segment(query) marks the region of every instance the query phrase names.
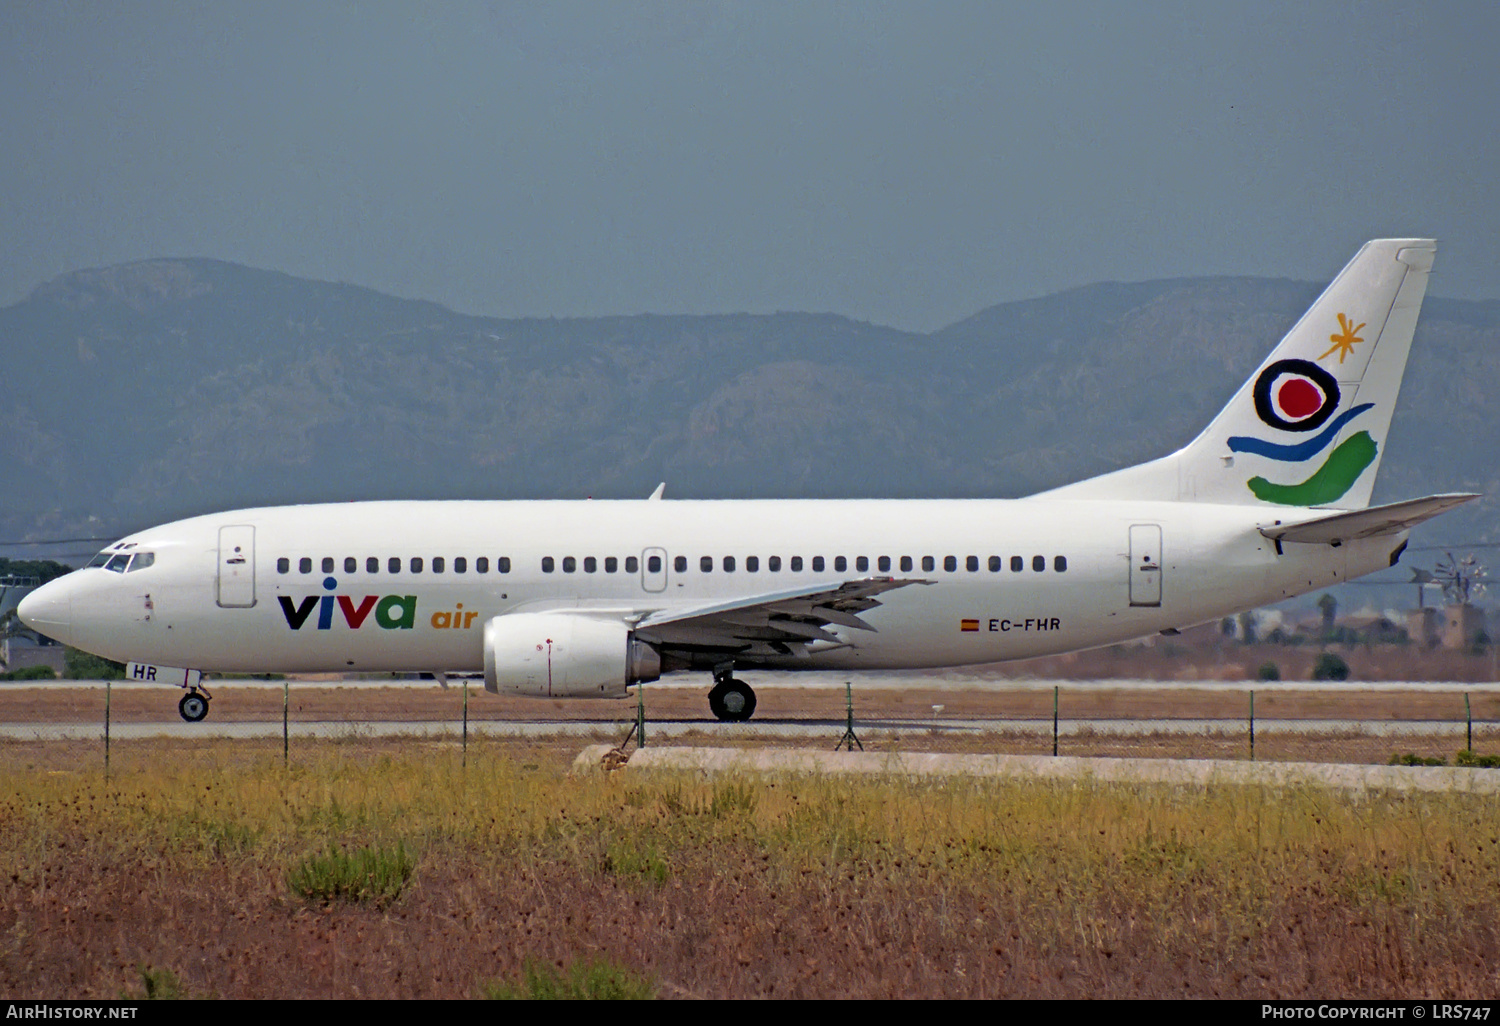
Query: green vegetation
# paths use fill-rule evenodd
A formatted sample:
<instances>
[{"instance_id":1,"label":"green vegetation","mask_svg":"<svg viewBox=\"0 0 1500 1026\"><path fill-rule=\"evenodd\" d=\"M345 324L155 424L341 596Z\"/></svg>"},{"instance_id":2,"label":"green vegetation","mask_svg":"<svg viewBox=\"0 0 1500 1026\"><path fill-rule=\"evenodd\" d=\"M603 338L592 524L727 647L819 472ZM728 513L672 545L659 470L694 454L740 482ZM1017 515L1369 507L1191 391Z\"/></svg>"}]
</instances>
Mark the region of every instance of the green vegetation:
<instances>
[{"instance_id":1,"label":"green vegetation","mask_svg":"<svg viewBox=\"0 0 1500 1026\"><path fill-rule=\"evenodd\" d=\"M1388 761L1388 765L1399 766L1446 766L1446 760L1440 757L1425 757L1409 752L1402 754L1393 754Z\"/></svg>"},{"instance_id":2,"label":"green vegetation","mask_svg":"<svg viewBox=\"0 0 1500 1026\"><path fill-rule=\"evenodd\" d=\"M601 959L575 962L565 971L528 957L519 982L494 981L482 985L481 994L484 998L498 1000L650 1000L657 996L657 984L653 978Z\"/></svg>"},{"instance_id":3,"label":"green vegetation","mask_svg":"<svg viewBox=\"0 0 1500 1026\"><path fill-rule=\"evenodd\" d=\"M1350 669L1347 663L1341 656L1331 652L1321 652L1314 663L1311 676L1313 680L1322 681L1344 681L1349 679Z\"/></svg>"},{"instance_id":4,"label":"green vegetation","mask_svg":"<svg viewBox=\"0 0 1500 1026\"><path fill-rule=\"evenodd\" d=\"M57 674L50 666L36 665L9 672L0 673L0 681L56 680Z\"/></svg>"},{"instance_id":5,"label":"green vegetation","mask_svg":"<svg viewBox=\"0 0 1500 1026\"><path fill-rule=\"evenodd\" d=\"M176 975L168 969L158 969L145 965L137 966L141 984L141 995L121 994L121 1000L129 1000L139 997L149 1000L177 1000L184 997L182 985Z\"/></svg>"},{"instance_id":6,"label":"green vegetation","mask_svg":"<svg viewBox=\"0 0 1500 1026\"><path fill-rule=\"evenodd\" d=\"M1273 661L1267 661L1258 668L1257 675L1257 679L1261 681L1274 682L1281 680L1281 673L1278 665Z\"/></svg>"},{"instance_id":7,"label":"green vegetation","mask_svg":"<svg viewBox=\"0 0 1500 1026\"><path fill-rule=\"evenodd\" d=\"M416 863L400 842L394 847L361 848L352 852L345 852L331 847L323 853L307 857L288 873L287 882L293 892L307 899L328 902L344 901L386 905L398 898L411 876Z\"/></svg>"},{"instance_id":8,"label":"green vegetation","mask_svg":"<svg viewBox=\"0 0 1500 1026\"><path fill-rule=\"evenodd\" d=\"M0 557L0 576L36 577L42 585L75 569L63 563L50 560L19 560Z\"/></svg>"},{"instance_id":9,"label":"green vegetation","mask_svg":"<svg viewBox=\"0 0 1500 1026\"><path fill-rule=\"evenodd\" d=\"M64 676L69 679L80 680L117 680L125 678L125 665L68 646L65 653Z\"/></svg>"},{"instance_id":10,"label":"green vegetation","mask_svg":"<svg viewBox=\"0 0 1500 1026\"><path fill-rule=\"evenodd\" d=\"M1455 765L1464 767L1487 768L1500 768L1500 755L1480 755L1466 748L1458 753L1455 760Z\"/></svg>"}]
</instances>

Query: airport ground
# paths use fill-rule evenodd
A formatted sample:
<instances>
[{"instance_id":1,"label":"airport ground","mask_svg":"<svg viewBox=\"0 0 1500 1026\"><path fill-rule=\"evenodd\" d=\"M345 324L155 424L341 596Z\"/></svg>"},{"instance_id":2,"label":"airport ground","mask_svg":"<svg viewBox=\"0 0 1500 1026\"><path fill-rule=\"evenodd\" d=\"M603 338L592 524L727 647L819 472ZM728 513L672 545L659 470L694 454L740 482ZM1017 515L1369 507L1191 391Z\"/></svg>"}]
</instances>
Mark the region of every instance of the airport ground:
<instances>
[{"instance_id":1,"label":"airport ground","mask_svg":"<svg viewBox=\"0 0 1500 1026\"><path fill-rule=\"evenodd\" d=\"M105 704L102 686L0 687L0 723L90 724L82 738L0 740L0 962L0 993L9 998L139 996L150 986L194 997L470 997L523 978L527 966L606 966L668 997L1491 997L1500 991L1500 809L1490 796L1344 792L1324 788L784 777L569 773L581 746L628 723L636 703L550 702L469 694L472 735L461 745L462 690L433 684L301 680L286 683L292 724L345 726L327 738L295 734L285 762L279 735L115 738L107 777L97 730ZM948 751L1050 750L1050 738L932 729L999 715L1050 723L1054 686L1067 687L1072 716L1238 717L1248 681L1227 681L1167 679L1157 686L970 678L855 684L857 723L912 723L912 730L862 729L867 749L943 744ZM1465 685L1380 684L1365 680L1316 691L1298 682L1256 683L1258 715L1328 720L1356 707L1368 723L1452 720ZM650 723L684 728L660 743L808 746L807 736L723 730L708 717L701 688L656 686L645 692ZM826 750L842 730L843 686L832 678L810 687L763 687L757 722L814 724ZM1244 737L1073 735L1092 754L1246 758ZM397 884L364 896L298 887L315 860L332 852L398 866ZM209 726L281 722L282 682L217 683ZM144 731L176 719L176 691L116 686L110 695L112 722ZM1500 722L1500 692L1472 687L1474 717ZM1269 758L1329 758L1327 736L1279 753L1260 749ZM1368 734L1353 761L1385 762L1393 741ZM358 728L377 719L414 728L389 737ZM544 727L533 736L485 734L524 720ZM416 727L445 722L442 736L417 736ZM1451 761L1452 732L1431 741Z\"/></svg>"},{"instance_id":2,"label":"airport ground","mask_svg":"<svg viewBox=\"0 0 1500 1026\"><path fill-rule=\"evenodd\" d=\"M107 780L89 743L0 743L0 993L9 998L140 996L149 985L199 997L470 997L522 975L528 962L565 968L599 961L669 997L1491 997L1500 990L1500 811L1491 798L1450 794L1343 794L1320 788L1204 787L796 777L703 778L694 774L569 774L576 746L555 738L474 741L465 756L454 741L373 740L306 747L287 767L257 742L176 740L117 744ZM405 866L391 886L360 896L300 887L315 859L332 851Z\"/></svg>"}]
</instances>

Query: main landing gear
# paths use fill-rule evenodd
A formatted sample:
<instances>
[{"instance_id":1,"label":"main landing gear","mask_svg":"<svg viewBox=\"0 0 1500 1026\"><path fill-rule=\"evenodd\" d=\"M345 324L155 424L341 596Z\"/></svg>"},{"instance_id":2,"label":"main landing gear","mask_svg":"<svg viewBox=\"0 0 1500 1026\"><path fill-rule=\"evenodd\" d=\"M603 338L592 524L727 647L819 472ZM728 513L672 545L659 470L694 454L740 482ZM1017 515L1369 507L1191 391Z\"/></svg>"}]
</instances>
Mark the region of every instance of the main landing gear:
<instances>
[{"instance_id":1,"label":"main landing gear","mask_svg":"<svg viewBox=\"0 0 1500 1026\"><path fill-rule=\"evenodd\" d=\"M196 687L192 687L181 699L178 706L180 715L185 721L195 723L204 720L208 714L211 696L207 692L201 691Z\"/></svg>"},{"instance_id":2,"label":"main landing gear","mask_svg":"<svg viewBox=\"0 0 1500 1026\"><path fill-rule=\"evenodd\" d=\"M715 673L715 684L708 696L711 711L720 721L741 722L749 720L756 709L757 699L753 689L743 681L732 678L732 668Z\"/></svg>"}]
</instances>

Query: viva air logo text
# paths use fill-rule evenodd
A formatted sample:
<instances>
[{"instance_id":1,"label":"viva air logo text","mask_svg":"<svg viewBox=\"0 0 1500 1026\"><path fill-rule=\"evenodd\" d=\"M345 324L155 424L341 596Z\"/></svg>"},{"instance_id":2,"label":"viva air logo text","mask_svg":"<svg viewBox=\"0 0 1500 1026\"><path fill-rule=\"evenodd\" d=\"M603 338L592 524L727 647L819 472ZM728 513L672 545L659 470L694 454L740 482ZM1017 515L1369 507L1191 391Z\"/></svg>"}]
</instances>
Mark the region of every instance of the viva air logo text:
<instances>
[{"instance_id":1,"label":"viva air logo text","mask_svg":"<svg viewBox=\"0 0 1500 1026\"><path fill-rule=\"evenodd\" d=\"M372 619L379 628L387 630L412 629L416 623L418 599L412 595L365 596L357 600L353 596L332 594L338 586L335 578L327 577L322 584L329 594L304 596L299 602L288 596L277 596L289 629L302 630L316 612L315 630L329 630L334 627L336 609L344 625L351 629L359 629ZM478 612L464 610L459 602L455 610L434 612L430 618L431 627L439 629L462 629L471 627Z\"/></svg>"}]
</instances>

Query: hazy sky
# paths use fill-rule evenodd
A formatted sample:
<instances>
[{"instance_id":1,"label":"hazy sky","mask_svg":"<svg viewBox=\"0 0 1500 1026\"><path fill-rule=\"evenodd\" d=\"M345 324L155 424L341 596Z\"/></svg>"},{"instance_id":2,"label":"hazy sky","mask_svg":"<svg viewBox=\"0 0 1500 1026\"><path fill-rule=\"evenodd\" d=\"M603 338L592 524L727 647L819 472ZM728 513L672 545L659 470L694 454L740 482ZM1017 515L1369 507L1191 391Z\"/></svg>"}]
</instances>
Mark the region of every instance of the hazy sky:
<instances>
[{"instance_id":1,"label":"hazy sky","mask_svg":"<svg viewBox=\"0 0 1500 1026\"><path fill-rule=\"evenodd\" d=\"M505 315L827 310L890 325L929 330L993 304L1099 280L1238 273L1327 280L1369 236L1434 235L1443 243L1432 294L1470 299L1500 297L1500 3L1385 3L848 3L400 3L67 3L0 0L0 304L70 269L156 256L206 256L436 300L461 311Z\"/></svg>"}]
</instances>

